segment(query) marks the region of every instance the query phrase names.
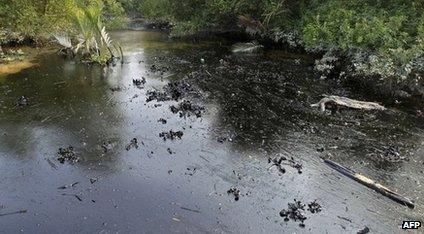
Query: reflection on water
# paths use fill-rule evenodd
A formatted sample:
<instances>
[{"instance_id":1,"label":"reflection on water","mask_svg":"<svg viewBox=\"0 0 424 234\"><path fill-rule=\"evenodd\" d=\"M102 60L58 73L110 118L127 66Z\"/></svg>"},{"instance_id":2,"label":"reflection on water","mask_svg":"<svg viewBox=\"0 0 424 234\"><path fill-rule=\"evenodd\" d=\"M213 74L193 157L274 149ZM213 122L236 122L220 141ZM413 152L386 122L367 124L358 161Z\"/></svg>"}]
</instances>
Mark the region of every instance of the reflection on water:
<instances>
[{"instance_id":1,"label":"reflection on water","mask_svg":"<svg viewBox=\"0 0 424 234\"><path fill-rule=\"evenodd\" d=\"M422 119L401 112L385 113L370 113L346 110L327 115L311 109L308 105L318 100L323 93L356 97L353 93L333 81L317 80L311 68L309 58L280 52L252 55L232 55L228 50L232 43L224 41L212 41L199 43L175 42L162 33L141 31L119 31L111 34L124 48L124 63L112 68L101 68L64 60L52 53L38 55L37 61L39 65L2 78L0 90L0 171L2 188L0 192L0 213L24 209L29 210L27 214L0 217L0 224L6 232L16 232L21 229L35 234L61 229L71 232L137 232L142 228L147 232L206 232L212 230L219 232L273 233L300 231L296 223L285 223L277 213L295 198L308 202L318 199L324 210L318 215L308 215L305 230L312 232L355 232L367 225L373 232L396 233L401 219L423 219L422 197L423 133ZM174 102L146 102L146 90L159 90L170 80L190 79L193 86L202 90L202 97L191 100L206 106L206 112L202 118L180 118L168 109ZM353 168L417 200L417 209L409 210L338 174L321 163L320 156L329 156L336 161ZM287 167L287 173L282 175L270 168L267 159L279 155L291 157L303 165L303 174ZM61 164L55 159L58 148L73 146L81 161L75 164ZM385 147L393 147L410 161L389 162L380 156L386 154ZM185 132L181 140L163 141L157 134L171 130ZM232 186L237 186L244 194L237 203L225 192ZM16 107L16 101L21 96L29 97L30 107ZM139 140L139 148L126 151L125 147L133 137ZM143 77L148 81L141 90L132 84L132 80ZM78 184L63 191L56 188L78 182ZM167 119L167 124L158 123L159 118ZM191 212L181 207L199 211ZM72 196L77 194L81 201Z\"/></svg>"},{"instance_id":2,"label":"reflection on water","mask_svg":"<svg viewBox=\"0 0 424 234\"><path fill-rule=\"evenodd\" d=\"M37 67L39 65L36 60L35 58L41 54L50 53L54 52L54 48L43 49L22 47L18 49L23 52L26 56L22 60L18 60L6 63L0 64L0 84L4 82L6 76L10 74L15 74L22 71L23 70L33 67Z\"/></svg>"},{"instance_id":3,"label":"reflection on water","mask_svg":"<svg viewBox=\"0 0 424 234\"><path fill-rule=\"evenodd\" d=\"M5 76L5 75L18 73L19 72L25 69L33 67L38 65L39 64L35 63L29 61L23 60L25 61L17 61L5 64L0 64L0 78ZM1 78L0 80L1 82Z\"/></svg>"}]
</instances>

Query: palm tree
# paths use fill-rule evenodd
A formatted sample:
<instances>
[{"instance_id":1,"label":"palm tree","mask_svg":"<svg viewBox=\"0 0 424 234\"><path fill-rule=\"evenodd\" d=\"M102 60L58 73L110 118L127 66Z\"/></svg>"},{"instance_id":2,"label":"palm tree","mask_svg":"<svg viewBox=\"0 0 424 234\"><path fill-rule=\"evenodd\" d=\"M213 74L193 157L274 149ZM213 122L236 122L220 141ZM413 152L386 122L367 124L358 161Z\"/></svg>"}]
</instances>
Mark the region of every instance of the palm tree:
<instances>
[{"instance_id":1,"label":"palm tree","mask_svg":"<svg viewBox=\"0 0 424 234\"><path fill-rule=\"evenodd\" d=\"M113 43L106 31L106 29L101 20L103 11L103 4L100 0L90 1L90 4L86 4L84 0L74 0L75 4L75 8L73 12L73 18L78 34L76 37L77 45L72 45L70 38L67 36L62 36L54 35L58 43L67 49L72 49L73 53L77 54L81 51L82 56L90 58L93 61L98 62L102 64L112 60L116 57L113 52L113 48L118 48Z\"/></svg>"}]
</instances>

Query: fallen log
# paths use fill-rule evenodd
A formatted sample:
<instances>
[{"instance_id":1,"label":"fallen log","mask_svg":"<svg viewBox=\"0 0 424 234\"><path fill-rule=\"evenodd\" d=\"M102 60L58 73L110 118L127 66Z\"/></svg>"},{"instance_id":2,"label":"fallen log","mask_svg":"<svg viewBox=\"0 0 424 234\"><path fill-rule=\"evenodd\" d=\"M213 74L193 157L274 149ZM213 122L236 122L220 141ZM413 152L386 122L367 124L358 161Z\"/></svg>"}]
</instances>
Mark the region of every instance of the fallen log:
<instances>
[{"instance_id":1,"label":"fallen log","mask_svg":"<svg viewBox=\"0 0 424 234\"><path fill-rule=\"evenodd\" d=\"M415 205L414 206L414 202L407 198L397 193L378 183L369 178L339 164L333 161L326 159L325 158L324 162L342 174L368 187L380 193L385 196L386 196L399 203L413 209Z\"/></svg>"},{"instance_id":2,"label":"fallen log","mask_svg":"<svg viewBox=\"0 0 424 234\"><path fill-rule=\"evenodd\" d=\"M326 105L326 104L331 103L338 105L356 109L373 110L385 110L387 109L383 106L375 102L370 102L360 101L344 97L337 96L333 95L324 95L324 98L323 98L317 103L311 105L311 107L320 107L321 111L325 111Z\"/></svg>"}]
</instances>

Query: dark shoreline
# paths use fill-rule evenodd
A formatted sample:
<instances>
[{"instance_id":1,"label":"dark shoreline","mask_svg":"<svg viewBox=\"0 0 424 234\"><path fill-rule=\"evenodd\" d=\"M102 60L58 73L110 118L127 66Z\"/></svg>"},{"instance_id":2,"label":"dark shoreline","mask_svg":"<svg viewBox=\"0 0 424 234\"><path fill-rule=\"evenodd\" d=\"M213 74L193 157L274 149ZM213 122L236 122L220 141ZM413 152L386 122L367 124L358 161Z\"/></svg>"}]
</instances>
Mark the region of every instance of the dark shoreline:
<instances>
[{"instance_id":1,"label":"dark shoreline","mask_svg":"<svg viewBox=\"0 0 424 234\"><path fill-rule=\"evenodd\" d=\"M413 110L420 114L424 111L424 82L421 81L422 84L409 84L413 82L407 82L399 83L392 78L382 79L378 76L368 76L352 74L352 62L346 56L340 55L338 61L334 63L334 67L329 75L327 75L327 79L332 79L343 84L346 87L354 89L356 92L369 96L377 101L390 106L395 106L400 109ZM220 39L224 39L233 42L243 42L256 41L263 45L267 51L278 50L290 53L296 53L311 57L311 60L320 60L324 55L326 51L314 52L308 51L301 46L294 47L284 41L277 42L272 39L270 35L264 34L251 35L239 28L234 28L230 29L215 29L205 30L192 34L184 36L173 37L174 40L185 41L195 43L203 40ZM169 22L149 20L139 17L137 18L129 19L127 29L134 30L149 30L158 31L170 34L172 26ZM6 41L0 41L1 48L11 48L21 46L41 47L54 43L46 38L37 38L20 35L20 38L10 38Z\"/></svg>"}]
</instances>

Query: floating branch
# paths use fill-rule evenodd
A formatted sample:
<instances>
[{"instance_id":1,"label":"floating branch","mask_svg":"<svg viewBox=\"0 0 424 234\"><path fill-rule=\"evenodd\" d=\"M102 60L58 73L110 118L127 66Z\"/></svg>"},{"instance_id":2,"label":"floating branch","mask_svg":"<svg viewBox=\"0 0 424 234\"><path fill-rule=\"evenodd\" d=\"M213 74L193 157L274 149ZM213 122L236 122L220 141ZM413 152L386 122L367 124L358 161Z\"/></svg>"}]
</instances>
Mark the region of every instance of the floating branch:
<instances>
[{"instance_id":1,"label":"floating branch","mask_svg":"<svg viewBox=\"0 0 424 234\"><path fill-rule=\"evenodd\" d=\"M321 111L325 111L327 102L328 103L333 103L337 105L343 106L356 109L371 110L386 110L386 108L375 102L370 102L360 101L344 97L337 96L331 95L324 95L324 98L323 98L317 103L311 105L311 107L320 107Z\"/></svg>"},{"instance_id":2,"label":"floating branch","mask_svg":"<svg viewBox=\"0 0 424 234\"><path fill-rule=\"evenodd\" d=\"M407 198L397 193L378 183L369 178L339 164L333 161L326 159L323 161L334 169L346 176L382 194L401 204L409 207L410 208L414 208L414 202Z\"/></svg>"}]
</instances>

